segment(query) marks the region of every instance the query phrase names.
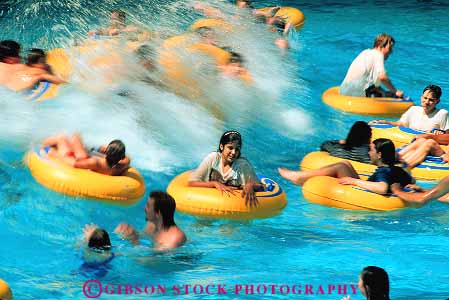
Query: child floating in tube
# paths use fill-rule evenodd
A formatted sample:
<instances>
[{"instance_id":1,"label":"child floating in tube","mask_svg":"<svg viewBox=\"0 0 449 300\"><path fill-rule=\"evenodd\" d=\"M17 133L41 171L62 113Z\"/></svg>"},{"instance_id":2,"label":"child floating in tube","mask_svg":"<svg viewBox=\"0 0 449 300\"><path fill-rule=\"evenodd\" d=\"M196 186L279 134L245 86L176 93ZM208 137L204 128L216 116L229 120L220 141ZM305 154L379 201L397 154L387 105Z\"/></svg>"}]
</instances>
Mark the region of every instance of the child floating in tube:
<instances>
[{"instance_id":1,"label":"child floating in tube","mask_svg":"<svg viewBox=\"0 0 449 300\"><path fill-rule=\"evenodd\" d=\"M49 73L49 74L53 74L52 70L50 65L47 64L47 59L45 51L41 49L37 48L33 48L28 51L28 53L26 65L30 67L42 69Z\"/></svg>"},{"instance_id":2,"label":"child floating in tube","mask_svg":"<svg viewBox=\"0 0 449 300\"><path fill-rule=\"evenodd\" d=\"M261 191L265 188L259 181L252 165L246 159L241 157L242 138L239 132L235 131L226 131L220 139L218 151L210 153L201 163L197 169L192 172L189 182L189 186L196 187L204 187L215 188L227 195L234 194L237 189L242 189L241 195L245 198L247 206L254 207L259 204L255 195L255 191Z\"/></svg>"},{"instance_id":3,"label":"child floating in tube","mask_svg":"<svg viewBox=\"0 0 449 300\"><path fill-rule=\"evenodd\" d=\"M41 81L47 81L51 83L58 84L66 83L65 81L49 73L48 70L33 66L31 67L21 63L21 58L20 54L21 48L20 44L12 40L4 40L0 42L0 86L3 86L15 92L30 90Z\"/></svg>"},{"instance_id":4,"label":"child floating in tube","mask_svg":"<svg viewBox=\"0 0 449 300\"><path fill-rule=\"evenodd\" d=\"M390 139L379 138L373 141L370 146L369 155L373 164L377 166L375 172L366 180L361 179L352 165L349 161L343 161L326 166L316 170L298 171L294 171L283 168L278 168L280 175L296 185L302 185L310 178L317 176L329 176L338 178L340 184L349 185L354 185L378 194L386 194L391 193L391 185L394 183L399 183L401 187L408 187L420 190L418 186L414 185L415 180L406 172L402 168L395 166L396 160L396 154L394 145Z\"/></svg>"},{"instance_id":5,"label":"child floating in tube","mask_svg":"<svg viewBox=\"0 0 449 300\"><path fill-rule=\"evenodd\" d=\"M427 155L441 157L444 162L449 162L449 153L444 150L440 145L449 145L449 127L448 114L447 110L437 108L442 92L441 87L434 85L429 85L424 88L421 98L421 106L413 106L404 113L398 121L374 120L369 124L389 124L395 126L407 127L416 130L425 131L429 133L416 135L413 141L399 152L400 157L409 167L413 168L425 160Z\"/></svg>"},{"instance_id":6,"label":"child floating in tube","mask_svg":"<svg viewBox=\"0 0 449 300\"><path fill-rule=\"evenodd\" d=\"M79 135L75 133L70 139L64 135L59 135L50 137L44 140L43 145L45 152L50 156L56 157L75 168L87 169L107 175L117 176L123 174L130 166L130 159L125 154L125 146L121 140L112 140L107 146L105 145L101 146L97 151L92 151L88 152L85 148Z\"/></svg>"}]
</instances>

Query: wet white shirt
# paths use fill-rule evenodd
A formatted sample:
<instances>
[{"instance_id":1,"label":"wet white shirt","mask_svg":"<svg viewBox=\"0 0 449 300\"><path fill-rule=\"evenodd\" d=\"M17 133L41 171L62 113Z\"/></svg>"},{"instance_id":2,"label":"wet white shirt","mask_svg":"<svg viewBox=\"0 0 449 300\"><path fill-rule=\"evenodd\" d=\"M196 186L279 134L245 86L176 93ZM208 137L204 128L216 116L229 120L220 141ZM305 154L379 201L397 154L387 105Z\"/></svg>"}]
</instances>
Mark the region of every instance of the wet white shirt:
<instances>
[{"instance_id":1,"label":"wet white shirt","mask_svg":"<svg viewBox=\"0 0 449 300\"><path fill-rule=\"evenodd\" d=\"M442 130L449 130L448 113L445 109L435 109L431 114L427 115L424 110L421 106L412 106L402 115L399 121L405 125L405 127L408 127L412 129L426 131L430 131L435 128Z\"/></svg>"},{"instance_id":2,"label":"wet white shirt","mask_svg":"<svg viewBox=\"0 0 449 300\"><path fill-rule=\"evenodd\" d=\"M244 158L237 158L232 164L230 169L226 172L223 171L222 156L220 152L212 152L202 161L198 168L191 173L189 181L201 181L205 182L212 181L217 181L229 186L242 187L250 181L259 182L259 181L251 164Z\"/></svg>"},{"instance_id":3,"label":"wet white shirt","mask_svg":"<svg viewBox=\"0 0 449 300\"><path fill-rule=\"evenodd\" d=\"M345 78L340 87L340 94L345 95L352 96L365 97L365 91L370 85L380 86L379 74L386 73L384 66L384 55L379 51L375 49L366 49L359 54L352 63L349 68Z\"/></svg>"}]
</instances>

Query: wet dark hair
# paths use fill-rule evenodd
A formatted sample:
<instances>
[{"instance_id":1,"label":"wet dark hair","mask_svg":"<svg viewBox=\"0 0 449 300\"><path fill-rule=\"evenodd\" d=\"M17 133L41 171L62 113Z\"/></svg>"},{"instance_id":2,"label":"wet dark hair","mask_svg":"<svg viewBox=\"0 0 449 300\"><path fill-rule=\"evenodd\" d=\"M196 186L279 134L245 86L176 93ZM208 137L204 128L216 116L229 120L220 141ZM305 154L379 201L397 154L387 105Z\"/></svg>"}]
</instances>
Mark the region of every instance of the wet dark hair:
<instances>
[{"instance_id":1,"label":"wet dark hair","mask_svg":"<svg viewBox=\"0 0 449 300\"><path fill-rule=\"evenodd\" d=\"M381 161L389 166L393 166L396 162L396 154L395 147L393 143L390 139L383 138L379 138L375 140L374 139L373 143L375 146L376 151L381 153Z\"/></svg>"},{"instance_id":2,"label":"wet dark hair","mask_svg":"<svg viewBox=\"0 0 449 300\"><path fill-rule=\"evenodd\" d=\"M221 154L222 150L220 148L221 145L223 145L223 147L227 144L237 142L241 148L242 146L242 140L241 135L238 131L230 130L232 131L227 131L221 136L219 145L218 152L220 152ZM241 152L240 150L239 153L237 157L235 158L240 158Z\"/></svg>"},{"instance_id":3,"label":"wet dark hair","mask_svg":"<svg viewBox=\"0 0 449 300\"><path fill-rule=\"evenodd\" d=\"M440 87L436 85L429 85L425 87L423 91L423 95L426 91L430 91L435 98L440 99L441 95L442 95L442 91Z\"/></svg>"},{"instance_id":4,"label":"wet dark hair","mask_svg":"<svg viewBox=\"0 0 449 300\"><path fill-rule=\"evenodd\" d=\"M88 247L94 249L92 250L105 251L109 251L111 248L111 244L110 240L109 235L106 230L100 228L96 228L93 232L89 239L88 243Z\"/></svg>"},{"instance_id":5,"label":"wet dark hair","mask_svg":"<svg viewBox=\"0 0 449 300\"><path fill-rule=\"evenodd\" d=\"M244 59L243 58L240 54L233 51L227 51L230 53L230 57L228 63L238 63L242 64L244 63Z\"/></svg>"},{"instance_id":6,"label":"wet dark hair","mask_svg":"<svg viewBox=\"0 0 449 300\"><path fill-rule=\"evenodd\" d=\"M168 193L161 191L154 191L150 193L149 199L154 199L154 213L160 213L162 217L163 228L168 228L176 225L174 221L174 215L176 208L176 203L173 197L171 197Z\"/></svg>"},{"instance_id":7,"label":"wet dark hair","mask_svg":"<svg viewBox=\"0 0 449 300\"><path fill-rule=\"evenodd\" d=\"M36 63L41 63L45 64L46 62L46 55L44 51L44 50L37 48L30 48L28 52L27 60L26 64L29 65L38 64Z\"/></svg>"},{"instance_id":8,"label":"wet dark hair","mask_svg":"<svg viewBox=\"0 0 449 300\"><path fill-rule=\"evenodd\" d=\"M371 140L372 135L372 131L371 128L366 122L362 121L356 121L352 126L346 138L345 148L349 149L355 147L365 145L369 145Z\"/></svg>"},{"instance_id":9,"label":"wet dark hair","mask_svg":"<svg viewBox=\"0 0 449 300\"><path fill-rule=\"evenodd\" d=\"M362 271L360 276L364 287L366 292L367 300L390 300L389 293L389 278L387 272L382 268L375 266L366 266Z\"/></svg>"},{"instance_id":10,"label":"wet dark hair","mask_svg":"<svg viewBox=\"0 0 449 300\"><path fill-rule=\"evenodd\" d=\"M114 9L116 10L112 10L111 13L112 14L116 13L120 19L120 21L124 22L126 18L126 14L123 10L119 9Z\"/></svg>"},{"instance_id":11,"label":"wet dark hair","mask_svg":"<svg viewBox=\"0 0 449 300\"><path fill-rule=\"evenodd\" d=\"M155 51L154 48L148 45L141 45L135 52L138 58L143 59L150 59L155 55Z\"/></svg>"},{"instance_id":12,"label":"wet dark hair","mask_svg":"<svg viewBox=\"0 0 449 300\"><path fill-rule=\"evenodd\" d=\"M106 157L106 161L109 167L112 168L122 159L125 158L125 151L126 151L124 143L120 140L112 140L108 145L105 152Z\"/></svg>"},{"instance_id":13,"label":"wet dark hair","mask_svg":"<svg viewBox=\"0 0 449 300\"><path fill-rule=\"evenodd\" d=\"M209 33L211 34L214 34L214 30L210 27L206 26L202 26L198 28L194 31L197 33L202 37L206 37L204 36Z\"/></svg>"},{"instance_id":14,"label":"wet dark hair","mask_svg":"<svg viewBox=\"0 0 449 300\"><path fill-rule=\"evenodd\" d=\"M20 57L20 44L15 41L11 40L4 40L0 42L0 61L2 61L8 57Z\"/></svg>"}]
</instances>

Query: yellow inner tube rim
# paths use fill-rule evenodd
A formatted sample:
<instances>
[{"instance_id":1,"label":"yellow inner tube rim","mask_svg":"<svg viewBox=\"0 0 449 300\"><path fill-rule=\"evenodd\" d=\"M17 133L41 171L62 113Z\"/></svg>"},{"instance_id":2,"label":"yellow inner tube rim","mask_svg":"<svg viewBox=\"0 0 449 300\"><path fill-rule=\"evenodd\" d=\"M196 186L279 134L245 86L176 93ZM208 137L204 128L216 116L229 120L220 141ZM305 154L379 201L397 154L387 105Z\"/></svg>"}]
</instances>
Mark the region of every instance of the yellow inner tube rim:
<instances>
[{"instance_id":1,"label":"yellow inner tube rim","mask_svg":"<svg viewBox=\"0 0 449 300\"><path fill-rule=\"evenodd\" d=\"M354 210L381 211L387 211L401 209L407 207L407 204L395 195L380 195L355 186L339 184L337 178L326 176L316 176L306 181L302 189L304 198L313 203L336 208Z\"/></svg>"},{"instance_id":2,"label":"yellow inner tube rim","mask_svg":"<svg viewBox=\"0 0 449 300\"><path fill-rule=\"evenodd\" d=\"M123 205L132 205L142 198L145 192L145 185L144 180L140 173L134 168L127 169L127 172L120 176L111 176L98 173L90 170L74 168L56 159L45 157L35 151L29 151L25 157L25 161L29 168L34 179L48 189L70 196L88 198L99 200L114 204Z\"/></svg>"},{"instance_id":3,"label":"yellow inner tube rim","mask_svg":"<svg viewBox=\"0 0 449 300\"><path fill-rule=\"evenodd\" d=\"M13 298L13 296L11 288L9 286L4 280L0 279L0 299L3 300L12 300Z\"/></svg>"},{"instance_id":4,"label":"yellow inner tube rim","mask_svg":"<svg viewBox=\"0 0 449 300\"><path fill-rule=\"evenodd\" d=\"M207 19L208 18L202 18L204 19L199 19L195 21L192 25L188 26L190 31L194 31L200 28L205 27L211 28L214 29L216 28L221 29L226 32L228 32L232 31L232 26L228 23L220 19L215 19L211 18Z\"/></svg>"},{"instance_id":5,"label":"yellow inner tube rim","mask_svg":"<svg viewBox=\"0 0 449 300\"><path fill-rule=\"evenodd\" d=\"M49 50L46 55L47 57L47 63L51 66L52 70L55 74L63 79L68 80L71 68L69 59L64 49L60 48L54 48L56 49ZM39 83L31 92L27 97L27 99L32 101L39 102L49 99L55 98L58 94L59 89L59 85L51 83L45 81Z\"/></svg>"},{"instance_id":6,"label":"yellow inner tube rim","mask_svg":"<svg viewBox=\"0 0 449 300\"><path fill-rule=\"evenodd\" d=\"M413 105L413 101L395 98L379 98L357 97L342 95L339 92L339 87L337 86L327 89L322 95L323 102L332 107L341 110L345 112L363 115L391 117L398 117Z\"/></svg>"},{"instance_id":7,"label":"yellow inner tube rim","mask_svg":"<svg viewBox=\"0 0 449 300\"><path fill-rule=\"evenodd\" d=\"M305 16L302 11L296 8L292 7L282 7L276 12L277 13L273 16L278 17L285 19L286 23L292 23L295 29L295 30L299 31L303 26L305 22ZM267 7L265 8L257 9L257 11L264 13L268 12L269 11L275 7Z\"/></svg>"},{"instance_id":8,"label":"yellow inner tube rim","mask_svg":"<svg viewBox=\"0 0 449 300\"><path fill-rule=\"evenodd\" d=\"M245 200L241 195L241 191L237 190L234 194L226 195L214 188L189 187L188 183L191 171L187 171L175 177L170 183L167 188L167 192L176 200L177 209L182 212L198 216L209 218L239 220L245 220L271 217L280 213L287 204L286 194L278 184L269 178L262 177L261 182L269 188L269 190L255 193L259 203L258 207L250 207L245 205Z\"/></svg>"},{"instance_id":9,"label":"yellow inner tube rim","mask_svg":"<svg viewBox=\"0 0 449 300\"><path fill-rule=\"evenodd\" d=\"M350 160L332 156L327 152L321 151L316 151L308 154L304 157L300 165L302 170L312 170L316 169L345 160L350 162L361 178L366 178L374 172L377 167L374 165ZM410 173L416 180L440 180L449 175L449 164L434 158L430 158L411 170Z\"/></svg>"}]
</instances>

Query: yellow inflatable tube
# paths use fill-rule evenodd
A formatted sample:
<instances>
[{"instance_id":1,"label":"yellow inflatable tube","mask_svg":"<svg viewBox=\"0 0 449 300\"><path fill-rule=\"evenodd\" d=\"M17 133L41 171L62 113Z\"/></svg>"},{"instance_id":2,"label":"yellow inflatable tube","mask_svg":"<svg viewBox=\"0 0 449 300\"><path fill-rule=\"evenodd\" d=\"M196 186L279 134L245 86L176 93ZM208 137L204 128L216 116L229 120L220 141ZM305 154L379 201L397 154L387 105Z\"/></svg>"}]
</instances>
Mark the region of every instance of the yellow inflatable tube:
<instances>
[{"instance_id":1,"label":"yellow inflatable tube","mask_svg":"<svg viewBox=\"0 0 449 300\"><path fill-rule=\"evenodd\" d=\"M387 138L393 141L397 149L411 143L412 139L414 139L416 135L425 134L441 134L443 131L434 129L432 132L428 132L422 131L400 126L400 127L387 124L373 124L369 126L371 126L372 132L372 140L379 138ZM446 149L447 145L441 145L443 149Z\"/></svg>"},{"instance_id":2,"label":"yellow inflatable tube","mask_svg":"<svg viewBox=\"0 0 449 300\"><path fill-rule=\"evenodd\" d=\"M84 169L80 169L74 168L56 159L50 158L41 149L40 153L33 151L27 153L25 160L35 180L47 188L54 191L70 196L96 199L111 203L122 205L131 205L137 202L145 193L145 184L143 178L136 169L131 168L124 174L120 176L110 176Z\"/></svg>"},{"instance_id":3,"label":"yellow inflatable tube","mask_svg":"<svg viewBox=\"0 0 449 300\"><path fill-rule=\"evenodd\" d=\"M86 44L69 49L69 53L73 52L72 54L76 53L86 55L93 55L93 59L89 61L89 65L98 66L111 65L115 65L118 63L122 63L122 59L117 50L122 47L119 38L109 37L104 40L87 40ZM65 49L61 48L56 48L48 51L46 54L47 63L51 66L53 73L64 80L68 80L73 71L73 65L69 55ZM56 97L58 92L58 85L42 82L32 90L28 98L37 102ZM141 42L126 42L126 46L123 47L125 52L134 52L141 44ZM100 50L107 52L100 55L95 55Z\"/></svg>"},{"instance_id":4,"label":"yellow inflatable tube","mask_svg":"<svg viewBox=\"0 0 449 300\"><path fill-rule=\"evenodd\" d=\"M192 34L182 34L184 35L175 36L165 40L158 52L158 62L162 69L165 77L164 82L177 94L190 99L200 104L209 110L222 120L222 113L216 105L203 99L204 94L202 88L195 79L194 68L188 64L188 57L195 55L202 55L209 58L215 63L217 67L225 65L229 62L231 55L228 51L214 45L203 43L199 43ZM251 75L246 72L238 78L249 85L253 82Z\"/></svg>"},{"instance_id":5,"label":"yellow inflatable tube","mask_svg":"<svg viewBox=\"0 0 449 300\"><path fill-rule=\"evenodd\" d=\"M67 80L69 76L71 68L70 62L68 57L64 50L60 48L56 48L58 49L53 49L47 52L46 56L47 58L47 62L51 67L54 74L65 80ZM59 85L43 81L38 84L31 90L29 92L26 98L31 101L40 102L44 100L55 98L58 95Z\"/></svg>"},{"instance_id":6,"label":"yellow inflatable tube","mask_svg":"<svg viewBox=\"0 0 449 300\"><path fill-rule=\"evenodd\" d=\"M385 211L395 210L407 207L406 203L399 198L393 195L380 195L355 186L339 184L337 178L326 176L317 176L306 181L302 189L304 198L313 203L336 208L352 210Z\"/></svg>"},{"instance_id":7,"label":"yellow inflatable tube","mask_svg":"<svg viewBox=\"0 0 449 300\"><path fill-rule=\"evenodd\" d=\"M197 43L191 43L193 35L185 34L179 36L171 37L164 42L159 50L158 58L158 62L162 69L165 78L164 82L177 94L193 100L202 102L203 93L199 84L194 78L194 74L192 68L187 64L183 55L189 55L194 53L199 54L203 54L211 58L217 65L222 65L231 58L229 53L222 49L209 44ZM204 106L220 116L218 108L214 107L210 108L208 103L200 103Z\"/></svg>"},{"instance_id":8,"label":"yellow inflatable tube","mask_svg":"<svg viewBox=\"0 0 449 300\"><path fill-rule=\"evenodd\" d=\"M305 22L305 17L303 13L299 9L292 7L281 7L276 13L273 17L278 17L282 18L286 21L286 25L288 23L292 23L294 29L298 31L302 28ZM258 12L266 13L273 9L275 7L267 7L265 8L257 9Z\"/></svg>"},{"instance_id":9,"label":"yellow inflatable tube","mask_svg":"<svg viewBox=\"0 0 449 300\"><path fill-rule=\"evenodd\" d=\"M227 51L219 47L210 44L194 42L196 43L188 43L192 40L192 36L188 34L185 34L167 39L163 44L159 52L158 62L162 67L169 82L181 84L181 89L185 89L194 95L199 96L199 87L192 77L191 68L186 65L180 55L183 52L187 54L199 54L205 55L211 58L217 66L222 66L227 64L231 58L231 54ZM247 84L251 84L253 81L252 77L249 72L246 72L238 77ZM179 87L174 89L176 90L180 88Z\"/></svg>"},{"instance_id":10,"label":"yellow inflatable tube","mask_svg":"<svg viewBox=\"0 0 449 300\"><path fill-rule=\"evenodd\" d=\"M118 49L120 46L120 39L111 37L104 40L89 40L83 45L72 48L70 52L72 52L84 55L90 55L95 56L87 63L91 66L103 67L106 66L116 66L120 67L125 66L122 56L118 53ZM51 67L53 73L62 79L68 80L73 70L73 66L69 56L65 49L59 48L49 50L46 55L47 62ZM58 95L59 85L54 84L47 82L41 82L26 94L26 98L31 101L40 102L45 100L54 98ZM131 52L136 50L141 44L141 42L127 42L124 48L125 52ZM99 49L105 51L106 53L98 55L97 53Z\"/></svg>"},{"instance_id":11,"label":"yellow inflatable tube","mask_svg":"<svg viewBox=\"0 0 449 300\"><path fill-rule=\"evenodd\" d=\"M345 159L340 158L332 156L327 152L321 151L312 152L307 154L303 159L300 164L300 168L305 171L308 170L314 170L332 164L345 160ZM372 164L368 164L349 160L354 168L361 177L368 177L374 172L377 167Z\"/></svg>"},{"instance_id":12,"label":"yellow inflatable tube","mask_svg":"<svg viewBox=\"0 0 449 300\"><path fill-rule=\"evenodd\" d=\"M330 164L336 163L345 160L350 161L354 168L361 177L365 178L371 175L377 167L375 165L362 163L350 160L340 158L329 155L327 152L311 152L304 157L300 165L302 170L311 170L320 168ZM411 170L411 175L418 180L440 180L449 175L449 164L442 161L443 160L439 157L428 156L425 161Z\"/></svg>"},{"instance_id":13,"label":"yellow inflatable tube","mask_svg":"<svg viewBox=\"0 0 449 300\"><path fill-rule=\"evenodd\" d=\"M182 51L183 50L189 53L200 53L205 54L211 57L215 61L217 65L224 65L229 61L230 57L230 53L216 46L210 44L200 43L194 41L194 37L190 34L182 34L184 35L175 36L168 39L164 41L160 50L158 60L159 64L166 68L176 69L181 62L178 51Z\"/></svg>"},{"instance_id":14,"label":"yellow inflatable tube","mask_svg":"<svg viewBox=\"0 0 449 300\"><path fill-rule=\"evenodd\" d=\"M324 92L322 96L323 102L336 109L355 114L388 117L395 117L399 116L412 106L414 101L395 98L379 98L357 97L341 95L339 92L339 87L332 87Z\"/></svg>"},{"instance_id":15,"label":"yellow inflatable tube","mask_svg":"<svg viewBox=\"0 0 449 300\"><path fill-rule=\"evenodd\" d=\"M55 84L45 81L41 81L35 86L27 93L26 99L31 101L40 102L49 99L55 98L57 95L59 87L59 85Z\"/></svg>"},{"instance_id":16,"label":"yellow inflatable tube","mask_svg":"<svg viewBox=\"0 0 449 300\"><path fill-rule=\"evenodd\" d=\"M198 19L198 20L194 22L190 27L189 25L189 30L194 31L200 28L205 27L211 28L213 29L217 28L223 30L224 32L228 32L232 31L232 26L228 23L220 19Z\"/></svg>"},{"instance_id":17,"label":"yellow inflatable tube","mask_svg":"<svg viewBox=\"0 0 449 300\"><path fill-rule=\"evenodd\" d=\"M246 206L244 198L240 196L241 191L236 191L235 195L226 196L214 188L188 187L188 183L189 177L191 172L189 171L179 175L172 180L166 190L176 201L177 210L186 213L202 217L220 219L243 220L272 217L280 213L286 205L287 201L285 193L281 187L271 179L264 177L260 177L261 182L266 186L266 191L255 193L260 205L251 208Z\"/></svg>"},{"instance_id":18,"label":"yellow inflatable tube","mask_svg":"<svg viewBox=\"0 0 449 300\"><path fill-rule=\"evenodd\" d=\"M396 148L398 148L410 143L414 136L420 134L424 134L427 132L414 130L410 128L404 127L400 127L387 124L373 124L369 126L371 126L372 132L372 140L379 138L387 138L391 140L394 144Z\"/></svg>"},{"instance_id":19,"label":"yellow inflatable tube","mask_svg":"<svg viewBox=\"0 0 449 300\"><path fill-rule=\"evenodd\" d=\"M1 279L0 280L0 299L3 300L11 300L13 299L13 295L11 290L9 286L6 282Z\"/></svg>"}]
</instances>

